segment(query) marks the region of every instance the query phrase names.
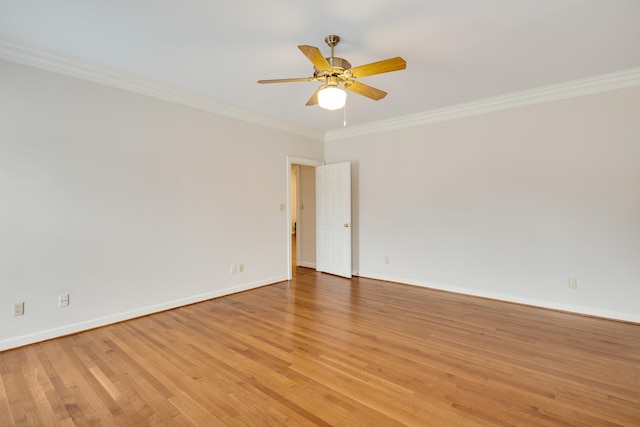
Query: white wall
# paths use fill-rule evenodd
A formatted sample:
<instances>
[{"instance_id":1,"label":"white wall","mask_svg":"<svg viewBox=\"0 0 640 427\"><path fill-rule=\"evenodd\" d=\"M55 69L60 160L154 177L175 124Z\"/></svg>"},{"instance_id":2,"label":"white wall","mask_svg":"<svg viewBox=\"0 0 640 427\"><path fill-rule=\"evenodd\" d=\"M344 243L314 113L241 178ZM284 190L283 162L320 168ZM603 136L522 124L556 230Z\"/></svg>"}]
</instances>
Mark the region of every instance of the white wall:
<instances>
[{"instance_id":1,"label":"white wall","mask_svg":"<svg viewBox=\"0 0 640 427\"><path fill-rule=\"evenodd\" d=\"M608 317L640 322L640 88L635 87L404 129L325 142L325 162L353 161L354 169L354 267L360 275ZM568 278L577 278L578 289L568 289Z\"/></svg>"},{"instance_id":2,"label":"white wall","mask_svg":"<svg viewBox=\"0 0 640 427\"><path fill-rule=\"evenodd\" d=\"M300 192L300 199L299 201L301 208L299 220L298 238L297 245L299 249L299 255L297 261L298 265L310 268L315 268L316 264L316 223L315 182L315 167L303 165L298 165L298 180Z\"/></svg>"},{"instance_id":3,"label":"white wall","mask_svg":"<svg viewBox=\"0 0 640 427\"><path fill-rule=\"evenodd\" d=\"M0 60L0 350L236 291L287 279L286 212L279 211L287 196L285 168L286 157L323 158L322 142L242 122L136 94ZM12 304L24 300L25 316L12 317ZM70 306L62 309L57 306L58 294L70 293ZM230 275L230 265L244 263L244 274Z\"/></svg>"}]
</instances>

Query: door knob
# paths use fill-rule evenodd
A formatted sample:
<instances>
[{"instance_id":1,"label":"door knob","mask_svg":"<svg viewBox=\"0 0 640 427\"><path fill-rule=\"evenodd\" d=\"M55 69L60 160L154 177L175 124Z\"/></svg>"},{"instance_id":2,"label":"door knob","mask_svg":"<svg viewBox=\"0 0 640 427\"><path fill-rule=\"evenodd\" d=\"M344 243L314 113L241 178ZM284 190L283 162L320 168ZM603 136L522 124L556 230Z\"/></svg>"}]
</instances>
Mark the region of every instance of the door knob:
<instances>
[{"instance_id":1,"label":"door knob","mask_svg":"<svg viewBox=\"0 0 640 427\"><path fill-rule=\"evenodd\" d=\"M350 226L350 224L346 223L344 225L345 228L349 228Z\"/></svg>"}]
</instances>

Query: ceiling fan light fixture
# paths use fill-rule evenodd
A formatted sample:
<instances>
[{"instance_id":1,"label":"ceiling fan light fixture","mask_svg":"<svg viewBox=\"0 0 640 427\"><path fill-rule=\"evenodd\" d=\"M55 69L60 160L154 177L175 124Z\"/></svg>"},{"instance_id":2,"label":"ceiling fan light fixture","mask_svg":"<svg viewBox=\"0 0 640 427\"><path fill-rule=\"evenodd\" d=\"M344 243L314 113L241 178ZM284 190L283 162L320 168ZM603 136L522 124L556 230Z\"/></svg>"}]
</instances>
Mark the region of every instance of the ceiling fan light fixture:
<instances>
[{"instance_id":1,"label":"ceiling fan light fixture","mask_svg":"<svg viewBox=\"0 0 640 427\"><path fill-rule=\"evenodd\" d=\"M318 104L321 108L329 110L336 110L344 107L346 102L346 91L336 86L327 86L319 91L317 95Z\"/></svg>"}]
</instances>

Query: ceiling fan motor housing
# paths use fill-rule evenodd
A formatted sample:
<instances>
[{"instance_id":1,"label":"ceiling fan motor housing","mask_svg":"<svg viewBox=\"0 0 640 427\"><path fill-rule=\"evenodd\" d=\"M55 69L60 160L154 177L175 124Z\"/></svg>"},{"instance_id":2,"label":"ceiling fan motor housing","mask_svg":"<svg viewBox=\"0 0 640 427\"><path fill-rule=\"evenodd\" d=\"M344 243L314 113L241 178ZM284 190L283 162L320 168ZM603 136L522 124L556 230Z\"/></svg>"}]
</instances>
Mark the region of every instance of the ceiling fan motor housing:
<instances>
[{"instance_id":1,"label":"ceiling fan motor housing","mask_svg":"<svg viewBox=\"0 0 640 427\"><path fill-rule=\"evenodd\" d=\"M318 70L314 65L314 77L326 75L339 75L343 74L345 70L352 68L350 62L342 58L336 57L327 57L326 59L331 67L330 73L326 73L329 70ZM325 73L321 73L324 71Z\"/></svg>"}]
</instances>

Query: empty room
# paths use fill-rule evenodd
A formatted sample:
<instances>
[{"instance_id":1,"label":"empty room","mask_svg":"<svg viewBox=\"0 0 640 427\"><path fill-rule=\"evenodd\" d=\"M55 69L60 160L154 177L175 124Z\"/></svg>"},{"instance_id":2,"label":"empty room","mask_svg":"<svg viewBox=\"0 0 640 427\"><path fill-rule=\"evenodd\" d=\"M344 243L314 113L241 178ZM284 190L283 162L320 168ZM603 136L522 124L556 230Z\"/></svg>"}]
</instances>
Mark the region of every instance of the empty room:
<instances>
[{"instance_id":1,"label":"empty room","mask_svg":"<svg viewBox=\"0 0 640 427\"><path fill-rule=\"evenodd\" d=\"M640 425L640 4L635 0L516 0L234 1L189 0L182 2L0 0L0 426L45 426L636 426Z\"/></svg>"}]
</instances>

